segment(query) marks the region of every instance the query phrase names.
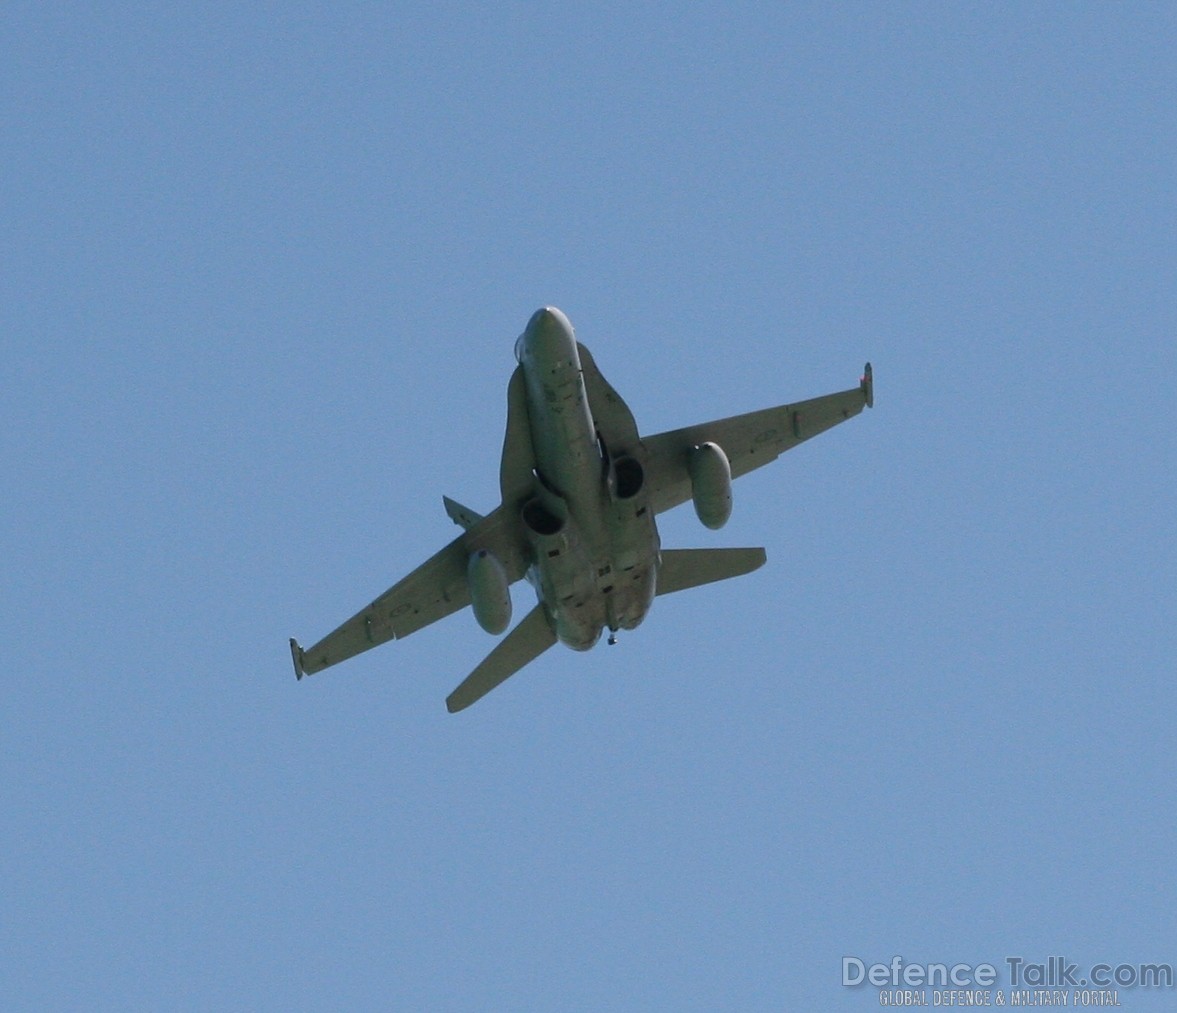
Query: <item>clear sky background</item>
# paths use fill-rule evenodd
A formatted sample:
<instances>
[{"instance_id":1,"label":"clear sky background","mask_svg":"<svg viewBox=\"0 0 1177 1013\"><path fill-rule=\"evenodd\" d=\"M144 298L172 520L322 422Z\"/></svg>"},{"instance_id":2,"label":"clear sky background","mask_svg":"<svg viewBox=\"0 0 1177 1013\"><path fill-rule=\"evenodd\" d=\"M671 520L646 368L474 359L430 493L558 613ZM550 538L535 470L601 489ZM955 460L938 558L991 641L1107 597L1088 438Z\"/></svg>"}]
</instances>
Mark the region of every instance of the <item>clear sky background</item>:
<instances>
[{"instance_id":1,"label":"clear sky background","mask_svg":"<svg viewBox=\"0 0 1177 1013\"><path fill-rule=\"evenodd\" d=\"M0 707L0 1004L6 1009L876 1009L878 990L841 987L841 960L992 963L1008 985L1005 958L1177 962L1177 798L1174 478L1177 371L1177 17L1171 4L578 5L222 4L147 6L11 2L0 12L0 257L3 703ZM296 684L286 638L312 643L458 534L440 506L443 492L480 511L493 508L514 338L542 303L560 305L647 433L848 388L873 360L878 406L738 483L730 526L706 532L687 505L660 519L665 546L765 545L769 563L752 576L658 601L642 629L583 656L558 647L470 710L451 717L443 699L494 644L468 612ZM1172 1009L1172 991L1120 993L1125 1008Z\"/></svg>"}]
</instances>

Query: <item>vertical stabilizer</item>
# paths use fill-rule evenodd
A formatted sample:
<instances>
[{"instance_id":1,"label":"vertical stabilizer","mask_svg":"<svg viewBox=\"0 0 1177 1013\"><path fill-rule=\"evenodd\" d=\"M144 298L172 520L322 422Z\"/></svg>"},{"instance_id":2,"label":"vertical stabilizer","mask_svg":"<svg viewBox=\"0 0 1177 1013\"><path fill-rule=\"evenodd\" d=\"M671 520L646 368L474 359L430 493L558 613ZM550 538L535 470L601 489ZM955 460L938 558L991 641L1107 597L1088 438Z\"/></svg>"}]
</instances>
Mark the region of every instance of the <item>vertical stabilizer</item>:
<instances>
[{"instance_id":1,"label":"vertical stabilizer","mask_svg":"<svg viewBox=\"0 0 1177 1013\"><path fill-rule=\"evenodd\" d=\"M447 514L454 523L468 530L482 520L484 516L443 495L443 503Z\"/></svg>"}]
</instances>

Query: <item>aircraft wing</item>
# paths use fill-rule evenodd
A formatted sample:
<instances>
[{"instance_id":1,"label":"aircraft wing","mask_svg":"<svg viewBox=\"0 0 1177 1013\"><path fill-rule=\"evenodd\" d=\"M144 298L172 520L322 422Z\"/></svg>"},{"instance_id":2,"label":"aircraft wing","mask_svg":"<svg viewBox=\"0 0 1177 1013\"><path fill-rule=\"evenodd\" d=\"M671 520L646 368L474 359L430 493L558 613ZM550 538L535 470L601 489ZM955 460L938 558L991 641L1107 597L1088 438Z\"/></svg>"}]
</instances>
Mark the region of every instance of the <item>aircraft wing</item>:
<instances>
[{"instance_id":1,"label":"aircraft wing","mask_svg":"<svg viewBox=\"0 0 1177 1013\"><path fill-rule=\"evenodd\" d=\"M400 639L468 605L470 600L467 578L467 561L472 552L485 547L502 563L509 582L513 583L524 575L530 562L527 544L516 512L500 507L465 532L358 613L314 645L304 650L292 639L291 647L297 676L310 675L392 639Z\"/></svg>"},{"instance_id":2,"label":"aircraft wing","mask_svg":"<svg viewBox=\"0 0 1177 1013\"><path fill-rule=\"evenodd\" d=\"M692 494L687 462L690 451L701 443L712 442L720 446L728 457L734 479L776 459L781 453L861 412L864 407L873 406L873 378L869 362L858 387L789 405L784 405L675 430L644 438L642 442L647 449L651 504L657 514L690 500Z\"/></svg>"}]
</instances>

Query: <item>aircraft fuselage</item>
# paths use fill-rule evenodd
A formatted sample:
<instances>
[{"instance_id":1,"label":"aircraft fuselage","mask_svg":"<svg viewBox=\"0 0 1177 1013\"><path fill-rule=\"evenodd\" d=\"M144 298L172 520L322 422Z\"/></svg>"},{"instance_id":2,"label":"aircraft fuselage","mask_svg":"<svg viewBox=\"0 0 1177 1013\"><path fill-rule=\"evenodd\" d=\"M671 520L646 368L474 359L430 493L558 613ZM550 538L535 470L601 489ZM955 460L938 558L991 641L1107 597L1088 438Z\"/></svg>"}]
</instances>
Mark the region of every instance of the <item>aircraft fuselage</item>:
<instances>
[{"instance_id":1,"label":"aircraft fuselage","mask_svg":"<svg viewBox=\"0 0 1177 1013\"><path fill-rule=\"evenodd\" d=\"M529 428L535 463L535 497L522 508L536 554L531 578L563 644L582 651L595 645L603 629L632 629L642 622L655 594L659 541L653 515L643 500L641 463L634 457L626 455L623 475L617 475L618 454L594 420L574 332L563 312L547 307L535 312L517 343L515 352L525 377ZM625 449L628 455L637 453L637 447Z\"/></svg>"}]
</instances>

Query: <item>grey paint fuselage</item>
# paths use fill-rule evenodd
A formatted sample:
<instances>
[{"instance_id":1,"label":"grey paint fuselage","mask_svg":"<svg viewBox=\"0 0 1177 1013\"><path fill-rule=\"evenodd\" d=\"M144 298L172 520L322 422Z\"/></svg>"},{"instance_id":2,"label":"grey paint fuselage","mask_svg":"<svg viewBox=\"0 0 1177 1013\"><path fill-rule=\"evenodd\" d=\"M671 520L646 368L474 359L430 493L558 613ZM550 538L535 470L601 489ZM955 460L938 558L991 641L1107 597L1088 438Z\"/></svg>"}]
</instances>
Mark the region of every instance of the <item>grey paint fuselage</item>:
<instances>
[{"instance_id":1,"label":"grey paint fuselage","mask_svg":"<svg viewBox=\"0 0 1177 1013\"><path fill-rule=\"evenodd\" d=\"M516 345L516 355L525 376L529 428L535 464L535 498L549 516L560 522L559 532L543 537L532 531L536 552L531 578L562 642L583 651L595 645L603 629L632 629L642 621L654 597L659 545L652 512L647 510L640 489L631 496L619 491L613 470L620 450L632 455L639 448L612 448L594 423L574 331L560 310L547 306L535 312Z\"/></svg>"},{"instance_id":2,"label":"grey paint fuselage","mask_svg":"<svg viewBox=\"0 0 1177 1013\"><path fill-rule=\"evenodd\" d=\"M507 386L507 420L499 471L500 505L486 516L443 497L447 514L464 532L306 651L292 637L290 647L295 673L301 679L391 640L399 640L468 606L482 629L497 636L510 625L510 586L526 576L540 599L445 700L451 713L470 706L559 641L579 651L593 647L604 630L632 629L642 622L655 597L751 573L766 561L764 548L662 548L654 517L690 500L701 523L712 531L723 526L731 512L732 480L775 460L780 454L873 406L873 374L868 363L857 387L642 437L629 407L601 373L588 347L579 343L565 314L549 305L533 314L515 347L518 363Z\"/></svg>"}]
</instances>

